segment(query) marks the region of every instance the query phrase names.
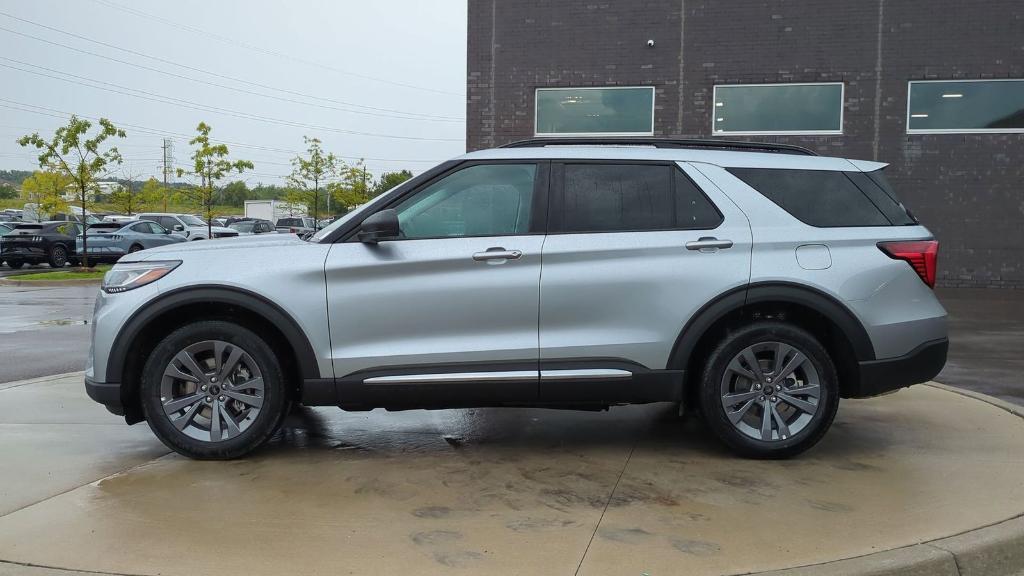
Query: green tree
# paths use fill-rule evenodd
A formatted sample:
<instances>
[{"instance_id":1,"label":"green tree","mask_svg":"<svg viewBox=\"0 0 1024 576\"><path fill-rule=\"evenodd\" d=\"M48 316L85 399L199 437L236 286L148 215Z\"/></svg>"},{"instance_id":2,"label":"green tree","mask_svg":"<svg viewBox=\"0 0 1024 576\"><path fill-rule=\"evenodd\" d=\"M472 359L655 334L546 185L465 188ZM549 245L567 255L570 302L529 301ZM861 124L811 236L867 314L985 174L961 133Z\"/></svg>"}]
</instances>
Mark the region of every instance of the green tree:
<instances>
[{"instance_id":1,"label":"green tree","mask_svg":"<svg viewBox=\"0 0 1024 576\"><path fill-rule=\"evenodd\" d=\"M139 204L153 206L163 203L166 207L166 200L170 193L170 190L164 187L162 183L154 177L150 177L143 185L138 195Z\"/></svg>"},{"instance_id":2,"label":"green tree","mask_svg":"<svg viewBox=\"0 0 1024 576\"><path fill-rule=\"evenodd\" d=\"M297 156L292 160L293 171L287 180L292 189L287 196L289 202L296 202L306 205L315 221L319 221L319 215L320 193L329 180L337 175L341 161L332 153L324 153L319 139L304 136L304 141L307 146L307 157Z\"/></svg>"},{"instance_id":3,"label":"green tree","mask_svg":"<svg viewBox=\"0 0 1024 576\"><path fill-rule=\"evenodd\" d=\"M222 187L219 192L219 199L222 204L239 207L243 206L245 201L251 198L251 192L244 181L234 181Z\"/></svg>"},{"instance_id":4,"label":"green tree","mask_svg":"<svg viewBox=\"0 0 1024 576\"><path fill-rule=\"evenodd\" d=\"M110 194L107 202L113 206L115 210L131 217L134 213L144 209L145 202L142 196L141 189L136 189L135 183L142 173L133 173L129 171L123 173L124 179L124 183Z\"/></svg>"},{"instance_id":5,"label":"green tree","mask_svg":"<svg viewBox=\"0 0 1024 576\"><path fill-rule=\"evenodd\" d=\"M45 140L37 133L24 136L17 141L22 146L33 146L39 150L38 163L41 168L53 168L69 178L78 197L84 220L89 192L95 190L95 182L106 175L111 167L122 162L122 158L116 147L110 147L101 151L107 139L113 137L125 138L127 134L105 118L99 119L99 131L90 138L86 137L93 123L72 115L67 125L57 129L49 141ZM87 234L82 235L82 265L88 268Z\"/></svg>"},{"instance_id":6,"label":"green tree","mask_svg":"<svg viewBox=\"0 0 1024 576\"><path fill-rule=\"evenodd\" d=\"M412 178L413 174L408 170L403 170L396 172L384 172L374 184L370 192L373 198L385 192Z\"/></svg>"},{"instance_id":7,"label":"green tree","mask_svg":"<svg viewBox=\"0 0 1024 576\"><path fill-rule=\"evenodd\" d=\"M348 211L359 205L366 203L371 197L371 181L363 161L359 160L355 165L345 167L340 173L340 181L331 184L331 193L334 200Z\"/></svg>"},{"instance_id":8,"label":"green tree","mask_svg":"<svg viewBox=\"0 0 1024 576\"><path fill-rule=\"evenodd\" d=\"M225 144L212 144L209 137L212 128L204 122L200 122L197 128L198 135L189 142L195 148L191 156L193 163L192 170L177 169L178 176L188 175L200 180L193 188L192 200L204 211L205 218L208 224L208 237L213 238L211 220L213 216L214 194L217 182L232 172L242 173L247 169L252 170L255 166L251 161L245 160L232 161L228 159L229 149Z\"/></svg>"},{"instance_id":9,"label":"green tree","mask_svg":"<svg viewBox=\"0 0 1024 576\"><path fill-rule=\"evenodd\" d=\"M23 181L22 186L22 196L27 203L31 203L37 206L36 212L39 218L54 213L67 211L68 205L64 195L68 188L72 183L71 179L59 171L49 170L45 171L37 171Z\"/></svg>"},{"instance_id":10,"label":"green tree","mask_svg":"<svg viewBox=\"0 0 1024 576\"><path fill-rule=\"evenodd\" d=\"M5 183L0 183L0 199L13 199L17 198L19 194L17 189L13 186L9 184Z\"/></svg>"}]
</instances>

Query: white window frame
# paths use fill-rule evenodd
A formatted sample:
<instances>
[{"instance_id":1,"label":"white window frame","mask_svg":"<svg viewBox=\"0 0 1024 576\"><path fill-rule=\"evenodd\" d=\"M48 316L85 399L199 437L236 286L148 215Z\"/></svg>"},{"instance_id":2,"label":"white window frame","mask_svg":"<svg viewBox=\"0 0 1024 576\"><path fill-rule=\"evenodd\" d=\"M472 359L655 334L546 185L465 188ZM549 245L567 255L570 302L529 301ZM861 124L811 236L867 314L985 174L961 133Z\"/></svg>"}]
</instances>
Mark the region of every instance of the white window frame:
<instances>
[{"instance_id":1,"label":"white window frame","mask_svg":"<svg viewBox=\"0 0 1024 576\"><path fill-rule=\"evenodd\" d=\"M990 82L1024 82L1024 78L1007 78L989 79L978 78L972 79L928 80L908 80L906 104L906 134L960 134L983 133L1024 133L1024 128L980 128L958 129L910 129L911 109L911 92L913 84L938 83L967 83Z\"/></svg>"},{"instance_id":2,"label":"white window frame","mask_svg":"<svg viewBox=\"0 0 1024 576\"><path fill-rule=\"evenodd\" d=\"M535 88L534 109L534 137L564 137L568 138L577 137L614 137L645 136L649 137L654 136L655 104L656 93L655 86L639 86L592 86L580 87L572 86ZM538 96L541 91L588 90L608 90L610 89L645 89L651 91L651 130L642 132L538 132L538 113L539 101Z\"/></svg>"},{"instance_id":3,"label":"white window frame","mask_svg":"<svg viewBox=\"0 0 1024 576\"><path fill-rule=\"evenodd\" d=\"M768 83L746 84L728 84L714 85L713 90L711 120L711 136L746 136L769 135L844 135L845 117L845 82L804 82L802 83ZM717 93L719 88L752 87L781 87L804 86L833 86L838 84L841 88L840 97L840 125L838 130L785 130L763 131L742 131L716 130L717 110Z\"/></svg>"}]
</instances>

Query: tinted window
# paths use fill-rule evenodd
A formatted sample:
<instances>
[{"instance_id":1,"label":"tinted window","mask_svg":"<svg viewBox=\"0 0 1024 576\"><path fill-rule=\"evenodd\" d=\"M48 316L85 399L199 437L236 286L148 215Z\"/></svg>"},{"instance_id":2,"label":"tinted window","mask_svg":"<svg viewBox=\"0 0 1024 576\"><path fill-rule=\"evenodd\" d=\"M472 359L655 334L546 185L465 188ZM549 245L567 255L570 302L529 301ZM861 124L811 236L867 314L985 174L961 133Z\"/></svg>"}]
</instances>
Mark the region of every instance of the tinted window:
<instances>
[{"instance_id":1,"label":"tinted window","mask_svg":"<svg viewBox=\"0 0 1024 576\"><path fill-rule=\"evenodd\" d=\"M608 87L604 88L565 88L537 89L536 94L536 117L535 131L537 135L554 134L653 134L654 87Z\"/></svg>"},{"instance_id":2,"label":"tinted window","mask_svg":"<svg viewBox=\"0 0 1024 576\"><path fill-rule=\"evenodd\" d=\"M277 223L278 226L286 227L303 227L304 225L302 218L280 218Z\"/></svg>"},{"instance_id":3,"label":"tinted window","mask_svg":"<svg viewBox=\"0 0 1024 576\"><path fill-rule=\"evenodd\" d=\"M662 165L598 164L566 164L564 168L563 200L556 231L571 232L601 232L712 228L719 224L722 218L708 200L687 177L674 167Z\"/></svg>"},{"instance_id":4,"label":"tinted window","mask_svg":"<svg viewBox=\"0 0 1024 576\"><path fill-rule=\"evenodd\" d=\"M402 238L422 238L511 235L528 233L530 228L530 216L536 170L535 164L498 164L472 166L451 174L419 191L396 206Z\"/></svg>"},{"instance_id":5,"label":"tinted window","mask_svg":"<svg viewBox=\"0 0 1024 576\"><path fill-rule=\"evenodd\" d=\"M839 83L820 84L716 86L713 124L715 133L782 133L793 132L816 133L842 133L843 84Z\"/></svg>"},{"instance_id":6,"label":"tinted window","mask_svg":"<svg viewBox=\"0 0 1024 576\"><path fill-rule=\"evenodd\" d=\"M898 200L881 171L880 170L873 173L851 172L845 173L883 214L893 225L912 225L918 223Z\"/></svg>"},{"instance_id":7,"label":"tinted window","mask_svg":"<svg viewBox=\"0 0 1024 576\"><path fill-rule=\"evenodd\" d=\"M805 224L820 227L865 226L878 226L891 225L889 221L878 208L853 182L844 172L831 171L745 168L729 168L730 172Z\"/></svg>"},{"instance_id":8,"label":"tinted window","mask_svg":"<svg viewBox=\"0 0 1024 576\"><path fill-rule=\"evenodd\" d=\"M155 222L148 222L151 231L155 234L166 234L166 230L161 226Z\"/></svg>"},{"instance_id":9,"label":"tinted window","mask_svg":"<svg viewBox=\"0 0 1024 576\"><path fill-rule=\"evenodd\" d=\"M960 132L1024 132L1024 80L979 80L975 81L937 81L911 82L909 86L907 127L909 132L947 131Z\"/></svg>"},{"instance_id":10,"label":"tinted window","mask_svg":"<svg viewBox=\"0 0 1024 576\"><path fill-rule=\"evenodd\" d=\"M147 234L152 233L148 223L144 222L141 222L131 226L130 230L134 232L142 233Z\"/></svg>"}]
</instances>

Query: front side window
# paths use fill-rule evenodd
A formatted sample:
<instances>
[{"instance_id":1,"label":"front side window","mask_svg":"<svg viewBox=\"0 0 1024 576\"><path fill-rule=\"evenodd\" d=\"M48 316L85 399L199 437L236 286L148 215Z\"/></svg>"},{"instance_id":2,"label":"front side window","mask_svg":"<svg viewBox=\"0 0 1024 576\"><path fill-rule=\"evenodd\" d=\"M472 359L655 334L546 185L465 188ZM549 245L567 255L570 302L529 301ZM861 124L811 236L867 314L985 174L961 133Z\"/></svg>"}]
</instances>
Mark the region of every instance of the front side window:
<instances>
[{"instance_id":1,"label":"front side window","mask_svg":"<svg viewBox=\"0 0 1024 576\"><path fill-rule=\"evenodd\" d=\"M952 132L1024 132L1024 80L974 80L970 81L913 81L909 83L907 133Z\"/></svg>"},{"instance_id":2,"label":"front side window","mask_svg":"<svg viewBox=\"0 0 1024 576\"><path fill-rule=\"evenodd\" d=\"M565 164L564 169L562 203L553 226L555 232L609 232L715 228L722 220L721 215L691 180L674 166L646 164Z\"/></svg>"},{"instance_id":3,"label":"front side window","mask_svg":"<svg viewBox=\"0 0 1024 576\"><path fill-rule=\"evenodd\" d=\"M540 88L536 90L535 132L537 136L627 135L653 135L654 103L654 87L602 87L598 88Z\"/></svg>"},{"instance_id":4,"label":"front side window","mask_svg":"<svg viewBox=\"0 0 1024 576\"><path fill-rule=\"evenodd\" d=\"M471 166L449 175L419 191L395 206L399 221L401 237L406 239L456 237L520 235L530 232L531 210L537 166L533 164L495 164Z\"/></svg>"},{"instance_id":5,"label":"front side window","mask_svg":"<svg viewBox=\"0 0 1024 576\"><path fill-rule=\"evenodd\" d=\"M842 134L844 84L840 83L812 84L730 85L715 85L712 124L713 134Z\"/></svg>"}]
</instances>

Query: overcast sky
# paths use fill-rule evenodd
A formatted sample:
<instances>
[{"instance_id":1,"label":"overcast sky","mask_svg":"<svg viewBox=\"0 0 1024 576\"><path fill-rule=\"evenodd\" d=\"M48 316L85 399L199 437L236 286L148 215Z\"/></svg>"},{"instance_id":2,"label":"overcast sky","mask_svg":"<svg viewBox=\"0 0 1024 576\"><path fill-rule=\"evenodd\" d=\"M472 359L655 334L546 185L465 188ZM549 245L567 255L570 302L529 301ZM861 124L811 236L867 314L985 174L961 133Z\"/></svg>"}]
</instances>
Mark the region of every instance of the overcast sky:
<instances>
[{"instance_id":1,"label":"overcast sky","mask_svg":"<svg viewBox=\"0 0 1024 576\"><path fill-rule=\"evenodd\" d=\"M92 119L105 116L127 131L128 137L118 142L128 171L159 176L162 137L173 137L176 166L188 166L189 140L200 120L213 126L212 138L229 143L232 157L253 160L256 170L241 177L251 186L259 182L279 184L290 170L289 159L304 149L302 135L320 137L326 149L349 159L363 157L373 173L407 168L416 173L465 150L466 0L291 0L284 2L241 0L0 0L0 169L35 169L34 154L13 142L18 136L37 130L46 138L73 113Z\"/></svg>"}]
</instances>

